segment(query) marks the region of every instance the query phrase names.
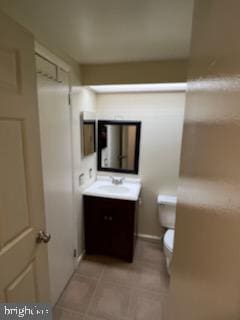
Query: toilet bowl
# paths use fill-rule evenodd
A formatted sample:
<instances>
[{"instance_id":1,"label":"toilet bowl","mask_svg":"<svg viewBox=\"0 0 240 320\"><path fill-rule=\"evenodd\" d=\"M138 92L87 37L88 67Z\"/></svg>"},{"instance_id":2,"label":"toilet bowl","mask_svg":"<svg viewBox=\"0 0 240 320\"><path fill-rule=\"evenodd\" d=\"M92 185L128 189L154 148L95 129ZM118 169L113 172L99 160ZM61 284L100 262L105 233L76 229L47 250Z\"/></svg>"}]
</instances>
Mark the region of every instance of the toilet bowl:
<instances>
[{"instance_id":1,"label":"toilet bowl","mask_svg":"<svg viewBox=\"0 0 240 320\"><path fill-rule=\"evenodd\" d=\"M176 196L168 195L159 195L157 201L158 205L159 219L160 225L166 230L163 237L163 248L166 261L166 264L169 275L170 274L172 258L173 254L174 246L174 235L175 231L174 230L175 226L176 214L176 204L177 200Z\"/></svg>"},{"instance_id":2,"label":"toilet bowl","mask_svg":"<svg viewBox=\"0 0 240 320\"><path fill-rule=\"evenodd\" d=\"M173 254L174 244L174 236L175 232L173 229L169 229L165 232L164 236L163 241L164 254L166 259L166 263L167 269L169 273L170 274L172 258Z\"/></svg>"}]
</instances>

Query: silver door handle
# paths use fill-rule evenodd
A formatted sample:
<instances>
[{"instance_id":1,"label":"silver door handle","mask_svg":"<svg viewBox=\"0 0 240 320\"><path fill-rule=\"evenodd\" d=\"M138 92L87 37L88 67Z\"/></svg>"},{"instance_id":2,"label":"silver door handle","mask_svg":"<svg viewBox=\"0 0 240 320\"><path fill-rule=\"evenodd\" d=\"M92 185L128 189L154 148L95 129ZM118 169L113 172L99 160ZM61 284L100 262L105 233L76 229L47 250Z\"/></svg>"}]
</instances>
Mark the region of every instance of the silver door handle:
<instances>
[{"instance_id":1,"label":"silver door handle","mask_svg":"<svg viewBox=\"0 0 240 320\"><path fill-rule=\"evenodd\" d=\"M45 231L40 230L37 236L36 241L38 243L45 242L43 243L48 243L50 241L51 237L51 235L44 232Z\"/></svg>"}]
</instances>

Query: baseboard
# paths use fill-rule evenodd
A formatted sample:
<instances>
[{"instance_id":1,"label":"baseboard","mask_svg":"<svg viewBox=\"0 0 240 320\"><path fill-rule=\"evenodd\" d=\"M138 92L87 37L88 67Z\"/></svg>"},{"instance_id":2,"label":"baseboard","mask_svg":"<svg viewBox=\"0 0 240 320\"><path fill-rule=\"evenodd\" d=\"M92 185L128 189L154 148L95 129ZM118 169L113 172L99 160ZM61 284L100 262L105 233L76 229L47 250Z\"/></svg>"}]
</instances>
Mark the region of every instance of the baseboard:
<instances>
[{"instance_id":1,"label":"baseboard","mask_svg":"<svg viewBox=\"0 0 240 320\"><path fill-rule=\"evenodd\" d=\"M76 267L77 267L83 258L85 254L85 249L82 253L83 254L79 254L81 255L76 259Z\"/></svg>"},{"instance_id":2,"label":"baseboard","mask_svg":"<svg viewBox=\"0 0 240 320\"><path fill-rule=\"evenodd\" d=\"M156 241L160 242L162 239L162 235L161 237L157 236L150 235L148 234L144 234L138 233L137 236L142 239L152 241Z\"/></svg>"},{"instance_id":3,"label":"baseboard","mask_svg":"<svg viewBox=\"0 0 240 320\"><path fill-rule=\"evenodd\" d=\"M144 234L138 233L137 236L139 238L150 241L155 241L160 242L162 240L162 236L158 237L160 236L155 236L147 234ZM85 249L79 256L76 260L76 268L79 265L85 254Z\"/></svg>"}]
</instances>

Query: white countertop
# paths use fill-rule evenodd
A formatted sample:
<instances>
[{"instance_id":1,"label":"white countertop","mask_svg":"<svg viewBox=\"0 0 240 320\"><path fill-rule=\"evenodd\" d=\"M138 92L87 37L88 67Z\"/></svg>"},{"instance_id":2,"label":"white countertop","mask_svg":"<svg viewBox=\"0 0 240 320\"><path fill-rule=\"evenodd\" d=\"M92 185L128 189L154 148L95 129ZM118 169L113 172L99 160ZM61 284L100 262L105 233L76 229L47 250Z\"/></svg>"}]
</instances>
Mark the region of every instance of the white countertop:
<instances>
[{"instance_id":1,"label":"white countertop","mask_svg":"<svg viewBox=\"0 0 240 320\"><path fill-rule=\"evenodd\" d=\"M86 195L100 197L116 199L128 200L137 201L139 197L141 189L141 181L140 179L130 178L126 178L124 177L123 183L117 185L112 183L112 181L111 177L105 176L98 176L96 181L93 184L83 191L83 195ZM117 177L115 178L123 178L121 177L115 176Z\"/></svg>"}]
</instances>

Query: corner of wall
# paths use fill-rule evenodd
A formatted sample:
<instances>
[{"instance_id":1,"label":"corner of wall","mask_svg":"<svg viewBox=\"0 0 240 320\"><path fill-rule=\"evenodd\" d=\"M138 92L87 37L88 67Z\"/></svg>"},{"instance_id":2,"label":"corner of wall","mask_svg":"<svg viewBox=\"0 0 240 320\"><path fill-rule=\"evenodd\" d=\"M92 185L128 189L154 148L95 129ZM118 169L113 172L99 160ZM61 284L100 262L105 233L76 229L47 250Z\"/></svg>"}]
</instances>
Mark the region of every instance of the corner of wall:
<instances>
[{"instance_id":1,"label":"corner of wall","mask_svg":"<svg viewBox=\"0 0 240 320\"><path fill-rule=\"evenodd\" d=\"M82 198L82 190L90 183L95 180L96 174L96 153L95 153L84 158L82 158L81 153L81 139L80 116L81 112L96 112L96 98L95 93L91 90L85 87L80 86L73 88L72 96L72 122L73 166L73 193L74 209L77 228L77 250L79 258L84 251L84 236L83 221ZM79 176L83 174L83 182L80 186L79 181ZM93 171L90 178L89 171L91 168Z\"/></svg>"}]
</instances>

